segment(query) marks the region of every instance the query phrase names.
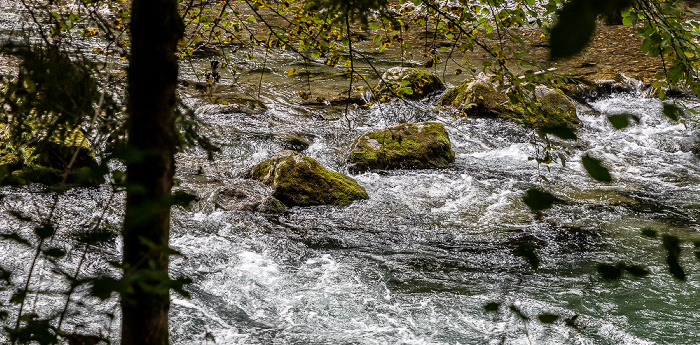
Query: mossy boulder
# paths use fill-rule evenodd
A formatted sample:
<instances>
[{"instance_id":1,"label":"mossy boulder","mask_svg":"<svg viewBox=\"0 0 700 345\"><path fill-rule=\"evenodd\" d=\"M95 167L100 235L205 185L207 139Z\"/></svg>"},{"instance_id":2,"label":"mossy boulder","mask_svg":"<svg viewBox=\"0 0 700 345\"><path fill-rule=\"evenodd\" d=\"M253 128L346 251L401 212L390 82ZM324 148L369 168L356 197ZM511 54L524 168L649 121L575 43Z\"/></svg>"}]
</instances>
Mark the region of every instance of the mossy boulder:
<instances>
[{"instance_id":1,"label":"mossy boulder","mask_svg":"<svg viewBox=\"0 0 700 345\"><path fill-rule=\"evenodd\" d=\"M449 90L438 99L438 104L446 106L454 107L470 116L480 116L484 117L491 116L499 116L510 113L511 109L507 106L508 100L506 94L498 90L487 80L477 78L474 80L462 83L457 87Z\"/></svg>"},{"instance_id":2,"label":"mossy boulder","mask_svg":"<svg viewBox=\"0 0 700 345\"><path fill-rule=\"evenodd\" d=\"M246 175L246 177L255 179L273 187L274 191L273 196L288 206L335 205L347 205L356 200L369 199L365 189L354 180L346 175L328 170L315 160L292 150L284 150L273 157L260 163L252 168Z\"/></svg>"},{"instance_id":3,"label":"mossy boulder","mask_svg":"<svg viewBox=\"0 0 700 345\"><path fill-rule=\"evenodd\" d=\"M514 120L529 126L538 127L555 127L559 126L574 127L581 123L576 115L576 107L565 95L562 91L538 85L533 92L526 91L525 93L533 102L537 110L526 112L522 103L513 105L507 95L507 89L502 90L489 81L488 77L482 74L474 79L463 83L457 87L449 90L438 100L437 104L455 108L469 116L480 117L500 117Z\"/></svg>"},{"instance_id":4,"label":"mossy boulder","mask_svg":"<svg viewBox=\"0 0 700 345\"><path fill-rule=\"evenodd\" d=\"M386 169L409 168L419 169L443 167L453 163L455 159L455 155L451 148L451 144L448 134L441 123L425 122L421 123L404 123L387 129L365 134L358 138L354 143L349 157L350 169L354 171L365 171L371 169Z\"/></svg>"},{"instance_id":5,"label":"mossy boulder","mask_svg":"<svg viewBox=\"0 0 700 345\"><path fill-rule=\"evenodd\" d=\"M26 144L14 144L10 142L7 127L3 126L0 129L0 184L21 184L32 183L55 184L61 182L64 174L76 151L75 159L71 167L71 171L66 180L67 183L85 185L92 185L102 183L103 179L90 176L89 169L98 165L93 152L88 142L83 139L82 131L78 128L70 132L62 138L54 137L44 142L34 144L28 136Z\"/></svg>"},{"instance_id":6,"label":"mossy boulder","mask_svg":"<svg viewBox=\"0 0 700 345\"><path fill-rule=\"evenodd\" d=\"M382 76L383 82L378 89L379 93L383 96L391 97L397 95L403 97L416 99L425 97L434 92L444 90L445 86L438 76L430 72L414 68L394 67L387 70Z\"/></svg>"}]
</instances>

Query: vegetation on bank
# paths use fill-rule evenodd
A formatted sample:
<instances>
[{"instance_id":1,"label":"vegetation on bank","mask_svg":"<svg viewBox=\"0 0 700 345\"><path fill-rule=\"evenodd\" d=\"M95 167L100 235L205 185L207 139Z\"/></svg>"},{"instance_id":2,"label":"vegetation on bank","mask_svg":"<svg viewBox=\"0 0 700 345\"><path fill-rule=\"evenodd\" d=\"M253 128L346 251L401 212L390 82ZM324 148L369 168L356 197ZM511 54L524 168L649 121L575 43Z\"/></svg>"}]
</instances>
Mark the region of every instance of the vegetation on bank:
<instances>
[{"instance_id":1,"label":"vegetation on bank","mask_svg":"<svg viewBox=\"0 0 700 345\"><path fill-rule=\"evenodd\" d=\"M641 50L661 60L663 68L652 85L663 100L673 87L700 94L698 74L700 23L687 16L699 14L678 1L588 0L511 1L485 0L448 3L426 0L390 2L380 0L327 1L137 0L90 0L67 5L61 2L20 2L40 42L30 40L6 42L4 52L20 58L19 72L3 80L0 123L3 127L0 178L22 175L13 182L44 182L53 186L43 191L56 197L66 190L68 172L83 166L94 180L105 176L114 193L126 191L127 207L123 231L116 233L102 227L102 218L75 240L84 250L76 272L60 272L69 283L61 315L41 316L25 312L34 263L23 286L13 286L12 273L0 268L0 278L13 293L10 302L0 313L0 318L16 317L2 331L15 343L53 344L63 340L87 343L104 339L67 332L62 326L75 289L89 285L93 296L104 299L119 293L123 309L121 341L133 344L168 344L167 321L170 290L186 295L187 278L168 275L168 257L178 253L168 247L170 206L187 204L195 198L185 193L173 193L174 153L186 146L202 146L210 156L217 148L200 135L192 112L177 104L177 65L195 57L211 59L210 68L201 71L205 93L221 83L223 73L235 78L238 58L251 60L277 50L297 55L304 68L288 70L288 77L306 79L308 89L299 93L301 99L313 98L314 93L307 66L320 63L341 70L347 80L346 104L369 91L371 104L388 99L426 95L441 88L442 82L418 69L409 71L418 78L391 80L374 66L372 55L392 50L404 61L420 62L424 68L445 67L448 60L462 66L448 72L472 78L483 72L490 86L478 83L476 95L458 95L466 86L449 92L445 102L465 111L481 107L528 124L542 125L535 139L550 149L549 135L575 140L575 125L570 106L557 91L573 81L529 53L541 38L547 39L552 59L562 59L584 50L595 30L597 17L618 15L625 25L634 25L642 39ZM311 159L290 151L253 169L252 176L266 181L274 170L289 171L289 180L271 181L277 198L288 205L343 204L367 197L366 192L348 177L327 170ZM90 248L119 235L124 239L124 260L112 263L123 275L82 278L81 265ZM58 228L51 217L38 219L16 214L35 228L32 241L14 232L1 237L34 250L33 263L40 257L57 263L67 253L49 245ZM661 235L670 273L681 281L686 275L679 263L680 239L669 235ZM531 188L522 199L533 212L543 212L557 200L547 191ZM623 263L598 267L604 279L619 279L624 271L640 277L648 273L642 268ZM586 155L581 162L592 178L604 182L612 180L603 162ZM52 169L53 176L63 173L61 181L22 173L33 166ZM517 253L537 270L538 261L535 249L524 247ZM687 110L670 101L663 113L678 121ZM396 144L390 141L369 135L385 154ZM377 83L354 67L360 61L367 64ZM99 45L82 52L75 41L84 39ZM111 160L125 164L128 171L107 169ZM235 99L206 95L211 101L225 105ZM66 165L55 165L56 158L45 158L57 149ZM546 164L557 161L546 151L536 162ZM340 186L343 195L331 190L318 193L319 187ZM542 323L553 323L558 315L539 315ZM541 85L556 91L537 97ZM626 122L610 118L615 128L625 128ZM111 73L128 62L127 73ZM510 311L525 320L526 316L513 306ZM486 311L498 310L498 304L488 303ZM299 181L310 176L311 188ZM83 154L88 142L94 154ZM443 162L455 159L450 150ZM399 145L400 155L412 155ZM55 149L71 138L71 145ZM450 146L441 139L442 149Z\"/></svg>"}]
</instances>

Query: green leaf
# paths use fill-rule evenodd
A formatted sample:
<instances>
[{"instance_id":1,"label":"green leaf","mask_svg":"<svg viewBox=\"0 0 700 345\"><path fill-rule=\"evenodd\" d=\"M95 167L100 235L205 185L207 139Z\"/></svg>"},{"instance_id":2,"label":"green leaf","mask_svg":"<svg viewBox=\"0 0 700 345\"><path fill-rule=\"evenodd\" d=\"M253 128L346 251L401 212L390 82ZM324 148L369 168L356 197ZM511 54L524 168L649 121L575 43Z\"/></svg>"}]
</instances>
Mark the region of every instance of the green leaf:
<instances>
[{"instance_id":1,"label":"green leaf","mask_svg":"<svg viewBox=\"0 0 700 345\"><path fill-rule=\"evenodd\" d=\"M582 163L585 169L589 174L593 178L598 181L605 182L611 182L612 180L611 176L607 168L603 166L600 160L593 158L588 155L582 157Z\"/></svg>"},{"instance_id":2,"label":"green leaf","mask_svg":"<svg viewBox=\"0 0 700 345\"><path fill-rule=\"evenodd\" d=\"M182 191L177 191L172 194L171 201L172 205L176 205L184 207L188 207L192 202L199 200L199 198L195 195Z\"/></svg>"},{"instance_id":3,"label":"green leaf","mask_svg":"<svg viewBox=\"0 0 700 345\"><path fill-rule=\"evenodd\" d=\"M0 235L3 239L8 240L9 240L25 245L30 245L30 242L19 235L20 234L14 233L10 233L12 234L4 234Z\"/></svg>"},{"instance_id":4,"label":"green leaf","mask_svg":"<svg viewBox=\"0 0 700 345\"><path fill-rule=\"evenodd\" d=\"M488 312L496 312L498 309L500 305L499 303L495 302L490 302L485 305L484 304L484 309Z\"/></svg>"},{"instance_id":5,"label":"green leaf","mask_svg":"<svg viewBox=\"0 0 700 345\"><path fill-rule=\"evenodd\" d=\"M46 223L43 224L39 226L37 226L34 230L35 234L41 239L46 239L54 235L55 231L55 229L52 224Z\"/></svg>"},{"instance_id":6,"label":"green leaf","mask_svg":"<svg viewBox=\"0 0 700 345\"><path fill-rule=\"evenodd\" d=\"M523 202L534 212L541 211L551 208L554 202L558 200L555 196L547 192L542 191L536 188L532 188L528 190L523 198Z\"/></svg>"},{"instance_id":7,"label":"green leaf","mask_svg":"<svg viewBox=\"0 0 700 345\"><path fill-rule=\"evenodd\" d=\"M20 304L26 299L27 293L26 291L18 291L11 296L10 301L12 303Z\"/></svg>"},{"instance_id":8,"label":"green leaf","mask_svg":"<svg viewBox=\"0 0 700 345\"><path fill-rule=\"evenodd\" d=\"M156 252L160 252L166 255L182 255L180 252L170 247L166 244L164 245L160 245L153 242L149 240L144 237L139 237L140 243L146 245L151 251Z\"/></svg>"},{"instance_id":9,"label":"green leaf","mask_svg":"<svg viewBox=\"0 0 700 345\"><path fill-rule=\"evenodd\" d=\"M400 89L399 88L398 93L401 95L412 95L414 92L413 88L409 87L404 87Z\"/></svg>"},{"instance_id":10,"label":"green leaf","mask_svg":"<svg viewBox=\"0 0 700 345\"><path fill-rule=\"evenodd\" d=\"M639 266L632 266L624 265L624 270L637 277L643 277L647 276L650 272L647 270Z\"/></svg>"},{"instance_id":11,"label":"green leaf","mask_svg":"<svg viewBox=\"0 0 700 345\"><path fill-rule=\"evenodd\" d=\"M64 256L65 256L66 252L62 249L58 248L50 248L43 251L43 252L46 256L59 259L60 258Z\"/></svg>"},{"instance_id":12,"label":"green leaf","mask_svg":"<svg viewBox=\"0 0 700 345\"><path fill-rule=\"evenodd\" d=\"M111 297L113 292L119 292L122 285L122 281L109 277L105 276L93 280L93 285L91 291L92 296L94 296L104 301L105 300Z\"/></svg>"},{"instance_id":13,"label":"green leaf","mask_svg":"<svg viewBox=\"0 0 700 345\"><path fill-rule=\"evenodd\" d=\"M624 129L630 125L629 118L627 114L619 114L615 115L608 116L608 120L615 129L618 130Z\"/></svg>"},{"instance_id":14,"label":"green leaf","mask_svg":"<svg viewBox=\"0 0 700 345\"><path fill-rule=\"evenodd\" d=\"M539 266L541 261L536 252L534 246L531 242L525 242L523 243L519 243L515 249L514 254L523 258L530 265L533 270L537 270Z\"/></svg>"},{"instance_id":15,"label":"green leaf","mask_svg":"<svg viewBox=\"0 0 700 345\"><path fill-rule=\"evenodd\" d=\"M557 136L561 139L568 140L577 140L577 135L573 129L565 126L557 126L555 127L550 127L541 129L540 132Z\"/></svg>"},{"instance_id":16,"label":"green leaf","mask_svg":"<svg viewBox=\"0 0 700 345\"><path fill-rule=\"evenodd\" d=\"M654 230L654 229L646 227L646 228L641 229L642 236L643 235L647 237L654 238L657 236L657 231Z\"/></svg>"},{"instance_id":17,"label":"green leaf","mask_svg":"<svg viewBox=\"0 0 700 345\"><path fill-rule=\"evenodd\" d=\"M663 114L671 120L674 121L678 121L680 116L682 116L683 112L679 107L674 104L673 104L668 103L663 105Z\"/></svg>"},{"instance_id":18,"label":"green leaf","mask_svg":"<svg viewBox=\"0 0 700 345\"><path fill-rule=\"evenodd\" d=\"M597 268L598 272L602 275L604 279L609 280L616 280L620 278L621 278L622 272L622 268L607 264L600 264Z\"/></svg>"},{"instance_id":19,"label":"green leaf","mask_svg":"<svg viewBox=\"0 0 700 345\"><path fill-rule=\"evenodd\" d=\"M542 323L547 324L553 324L559 317L559 315L548 313L543 313L538 316L539 321Z\"/></svg>"},{"instance_id":20,"label":"green leaf","mask_svg":"<svg viewBox=\"0 0 700 345\"><path fill-rule=\"evenodd\" d=\"M573 0L565 3L559 13L559 19L552 29L550 37L550 55L552 59L569 57L579 52L584 49L592 37L595 29L597 14L589 0Z\"/></svg>"}]
</instances>

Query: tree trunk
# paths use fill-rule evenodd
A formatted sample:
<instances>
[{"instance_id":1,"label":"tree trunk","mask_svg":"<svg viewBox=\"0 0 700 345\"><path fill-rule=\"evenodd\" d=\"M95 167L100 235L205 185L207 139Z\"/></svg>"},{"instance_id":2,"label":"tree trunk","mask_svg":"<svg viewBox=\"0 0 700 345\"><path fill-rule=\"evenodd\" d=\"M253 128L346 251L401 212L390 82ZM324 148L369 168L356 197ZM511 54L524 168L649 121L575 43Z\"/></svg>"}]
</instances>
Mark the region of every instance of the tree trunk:
<instances>
[{"instance_id":1,"label":"tree trunk","mask_svg":"<svg viewBox=\"0 0 700 345\"><path fill-rule=\"evenodd\" d=\"M122 344L136 345L143 344L160 345L169 343L168 332L169 293L168 276L168 253L164 250L169 244L170 200L174 171L174 156L178 142L178 137L175 127L176 88L178 71L178 63L175 55L178 41L182 37L183 25L177 11L177 0L133 0L130 26L132 42L130 64L128 72L128 88L129 136L125 159L127 167L127 191L123 238L124 281L132 287L134 291L124 292L121 297L122 317Z\"/></svg>"}]
</instances>

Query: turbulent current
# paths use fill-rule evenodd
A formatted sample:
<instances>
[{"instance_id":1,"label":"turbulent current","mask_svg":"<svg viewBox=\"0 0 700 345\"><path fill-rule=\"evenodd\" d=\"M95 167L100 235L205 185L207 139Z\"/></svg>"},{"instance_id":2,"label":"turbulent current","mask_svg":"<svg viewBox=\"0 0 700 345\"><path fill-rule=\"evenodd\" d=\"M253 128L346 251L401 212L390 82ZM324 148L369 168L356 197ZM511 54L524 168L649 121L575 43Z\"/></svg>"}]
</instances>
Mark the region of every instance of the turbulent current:
<instances>
[{"instance_id":1,"label":"turbulent current","mask_svg":"<svg viewBox=\"0 0 700 345\"><path fill-rule=\"evenodd\" d=\"M171 275L192 277L190 300L172 294L171 335L172 344L316 344L700 344L700 276L691 241L698 240L700 204L697 125L690 117L684 124L670 121L662 113L662 101L633 92L602 97L578 109L582 124L576 141L558 141L559 151L570 151L565 164L539 165L529 158L538 154L532 131L516 124L495 119L455 119L425 110L427 103L389 103L352 111L334 122L323 119L323 110L290 105L270 99L268 111L236 112L192 103L224 149L212 162L196 149L178 155L178 177L181 189L195 191L202 199L193 209L173 208L171 245L184 255L172 258ZM371 199L342 207L295 207L280 215L215 210L209 199L219 188L240 182L239 173L282 150L282 141L289 135L307 136L312 143L305 153L332 170L347 173L345 162L352 140L363 133L406 121L444 121L457 157L449 169L381 171L352 175L367 191ZM75 330L101 333L118 342L118 323L103 315L112 312L119 319L116 296L102 303L79 290L68 324L84 324ZM100 213L111 194L104 188L76 190L59 199L58 215L65 229L79 227ZM51 265L40 262L31 289L43 291L32 309L46 313L63 308L65 281L51 274ZM670 276L661 239L641 236L641 228L652 228L660 234L673 234L682 240L681 260L689 279L681 283ZM33 188L4 190L3 215L12 209L45 212L53 198L30 193ZM4 268L12 269L18 282L25 278L33 253L6 241L0 242ZM626 275L619 281L604 281L596 270L598 264L622 262L647 268L652 273L644 279ZM119 240L90 253L84 269L86 275L111 271L105 261L119 259ZM548 191L561 200L541 215L533 214L521 200L526 190L536 186ZM602 159L612 173L613 183L599 183L588 176L580 162L585 154ZM82 252L70 246L70 238L57 236L54 242L70 251L62 267L73 272ZM615 130L605 117L615 114L632 114L640 120L624 130ZM516 251L523 242L535 250L541 262L536 272ZM0 231L32 231L9 217L0 218ZM119 225L121 206L118 194L106 221ZM544 324L537 319L543 312L560 316L554 324ZM483 307L493 301L499 305L495 312Z\"/></svg>"},{"instance_id":2,"label":"turbulent current","mask_svg":"<svg viewBox=\"0 0 700 345\"><path fill-rule=\"evenodd\" d=\"M445 120L457 159L453 167L443 170L374 172L352 176L369 192L370 199L347 206L292 208L280 217L244 212L191 212L176 209L171 244L186 256L173 260L172 271L193 276L192 300L174 297L171 323L174 343L200 343L208 331L219 343L262 344L685 344L700 343L697 263L691 254L692 240L697 239L700 192L695 124L688 120L687 127L664 118L660 101L629 92L591 102L592 109L580 108L581 127L578 141L559 144L571 153L564 165L539 166L527 158L537 154L528 129L496 119ZM204 178L183 180L183 187L205 192L236 181L211 178L216 172L245 169L277 152L284 135L301 134L314 138L306 153L331 169L343 172L350 143L357 135L405 120L441 120L405 104L393 102L353 116L354 123L323 121L312 116L303 117L286 108L273 108L262 115L226 114L209 111L202 115L230 145L216 163L204 167ZM677 282L669 274L660 240L641 236L642 227L684 238L682 261L689 274L688 282ZM620 281L604 282L596 271L597 264L622 262L645 266L653 273L647 278L626 277ZM521 200L525 190L538 185L563 199L541 217L534 216ZM590 179L580 163L584 153L604 160L615 180L607 185ZM542 263L536 272L515 251L519 242L532 243ZM614 131L605 116L622 113L636 115L640 122L624 130ZM536 319L542 312L561 315L555 324L543 324ZM180 158L195 169L196 154L185 154ZM498 312L487 312L483 307L490 302L500 303ZM515 306L531 320L525 322L509 308Z\"/></svg>"}]
</instances>

